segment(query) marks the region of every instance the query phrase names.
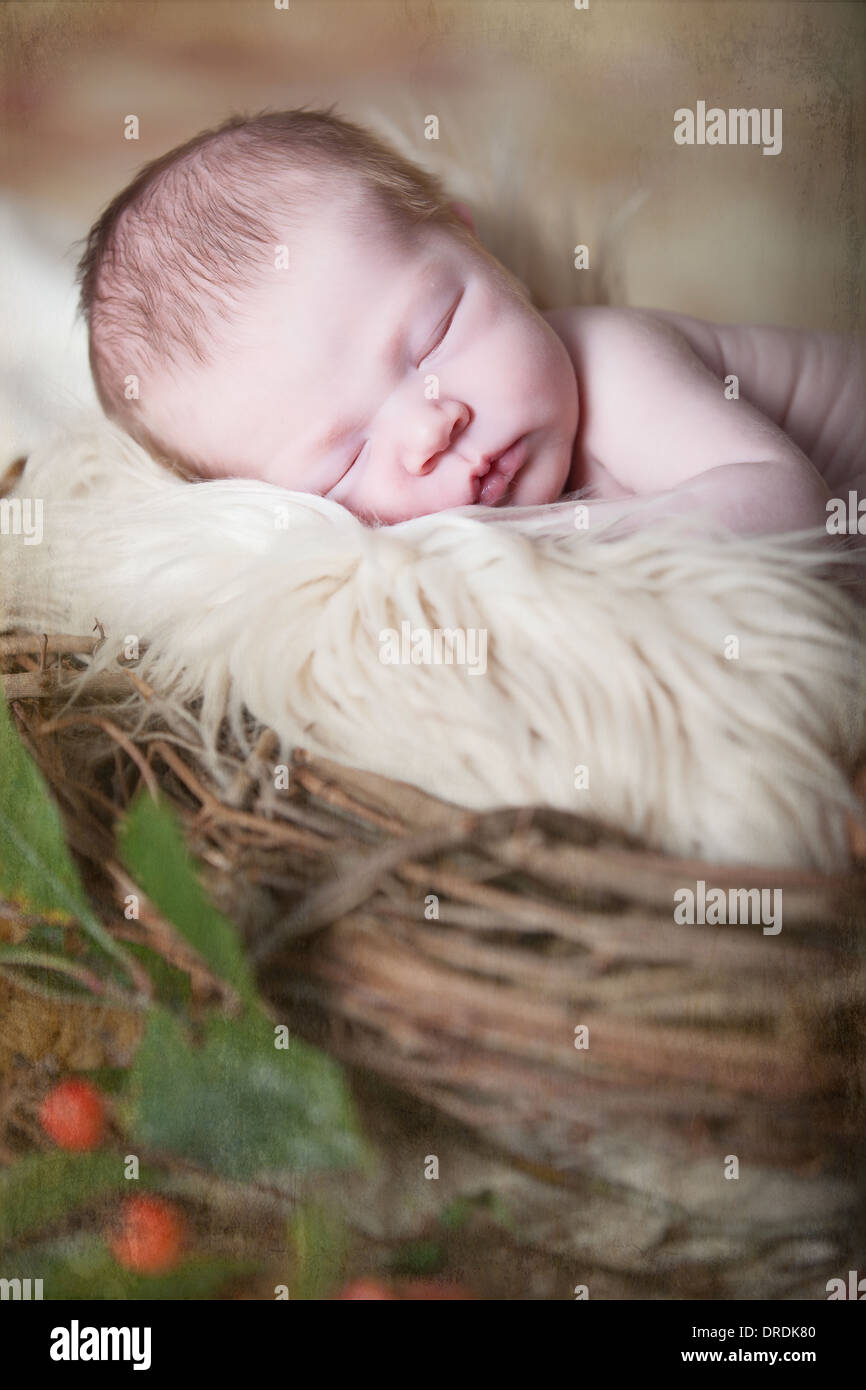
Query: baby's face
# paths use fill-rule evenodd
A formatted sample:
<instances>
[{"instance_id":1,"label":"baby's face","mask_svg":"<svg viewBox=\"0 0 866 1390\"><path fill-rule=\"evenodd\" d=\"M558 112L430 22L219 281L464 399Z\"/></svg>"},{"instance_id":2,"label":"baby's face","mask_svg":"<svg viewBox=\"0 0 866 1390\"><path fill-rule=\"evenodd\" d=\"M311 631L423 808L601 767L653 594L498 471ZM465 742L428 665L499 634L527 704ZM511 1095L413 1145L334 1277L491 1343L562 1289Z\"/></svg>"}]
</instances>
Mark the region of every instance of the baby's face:
<instances>
[{"instance_id":1,"label":"baby's face","mask_svg":"<svg viewBox=\"0 0 866 1390\"><path fill-rule=\"evenodd\" d=\"M552 501L560 495L568 477L578 417L578 387L566 349L554 331L481 249L438 227L422 228L405 250L373 210L359 235L340 205L316 216L315 228L291 254L289 269L265 268L263 292L254 294L231 347L211 366L171 374L154 383L144 404L158 436L201 461L208 476L249 477L336 500L363 519L389 523L472 503L528 505Z\"/></svg>"}]
</instances>

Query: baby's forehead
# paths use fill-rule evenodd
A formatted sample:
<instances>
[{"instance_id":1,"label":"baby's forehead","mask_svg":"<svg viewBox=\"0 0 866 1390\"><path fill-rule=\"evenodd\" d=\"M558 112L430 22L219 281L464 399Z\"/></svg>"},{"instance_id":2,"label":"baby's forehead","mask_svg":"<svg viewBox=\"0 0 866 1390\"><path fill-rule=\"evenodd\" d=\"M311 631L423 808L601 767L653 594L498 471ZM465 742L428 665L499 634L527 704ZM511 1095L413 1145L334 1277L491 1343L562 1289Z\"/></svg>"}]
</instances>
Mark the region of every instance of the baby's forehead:
<instances>
[{"instance_id":1,"label":"baby's forehead","mask_svg":"<svg viewBox=\"0 0 866 1390\"><path fill-rule=\"evenodd\" d=\"M382 318L409 312L415 302L433 295L453 279L455 266L462 264L459 245L446 228L420 227L404 234L370 209L353 209L350 215L340 208L320 210L300 234L274 246L274 265L261 267L248 303L248 324L257 332L266 324L283 329L294 322L316 339L329 324L356 323L360 312L369 315L372 330Z\"/></svg>"},{"instance_id":2,"label":"baby's forehead","mask_svg":"<svg viewBox=\"0 0 866 1390\"><path fill-rule=\"evenodd\" d=\"M293 240L298 264L311 270L315 267L325 273L354 275L377 273L382 266L411 268L412 264L421 262L429 252L432 228L404 224L394 214L388 215L370 196L353 201L341 201L329 206L317 206L305 220L305 226Z\"/></svg>"}]
</instances>

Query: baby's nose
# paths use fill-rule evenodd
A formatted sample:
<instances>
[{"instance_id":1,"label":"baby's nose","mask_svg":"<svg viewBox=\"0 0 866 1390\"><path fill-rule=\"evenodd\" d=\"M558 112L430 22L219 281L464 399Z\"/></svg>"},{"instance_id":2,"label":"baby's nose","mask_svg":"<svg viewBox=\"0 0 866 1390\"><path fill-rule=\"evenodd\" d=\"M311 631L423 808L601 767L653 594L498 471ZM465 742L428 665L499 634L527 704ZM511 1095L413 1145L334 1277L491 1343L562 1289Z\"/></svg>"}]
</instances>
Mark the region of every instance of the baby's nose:
<instances>
[{"instance_id":1,"label":"baby's nose","mask_svg":"<svg viewBox=\"0 0 866 1390\"><path fill-rule=\"evenodd\" d=\"M413 418L411 432L414 438L407 440L401 450L401 463L406 471L415 475L424 475L434 468L441 454L447 451L469 422L470 412L465 405L455 402L443 402L425 402L425 410Z\"/></svg>"}]
</instances>

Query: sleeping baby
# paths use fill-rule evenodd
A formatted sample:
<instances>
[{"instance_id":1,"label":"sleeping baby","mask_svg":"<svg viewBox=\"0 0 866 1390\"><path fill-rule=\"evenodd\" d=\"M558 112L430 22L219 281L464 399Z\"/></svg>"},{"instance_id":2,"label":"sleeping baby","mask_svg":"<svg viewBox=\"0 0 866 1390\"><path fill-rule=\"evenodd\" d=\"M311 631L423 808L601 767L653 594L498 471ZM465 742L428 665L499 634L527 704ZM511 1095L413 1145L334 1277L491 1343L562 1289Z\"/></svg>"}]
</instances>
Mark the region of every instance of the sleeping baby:
<instances>
[{"instance_id":1,"label":"sleeping baby","mask_svg":"<svg viewBox=\"0 0 866 1390\"><path fill-rule=\"evenodd\" d=\"M582 306L539 313L525 288L478 240L469 210L449 200L440 182L359 127L328 112L304 109L231 119L145 166L92 227L78 271L95 385L105 412L159 459L189 479L250 478L333 499L369 523L390 523L451 508L540 505L579 491L592 521L616 520L642 500L640 516L700 511L737 532L770 532L826 525L831 497L866 496L866 354L860 339L779 328L713 324L670 312Z\"/></svg>"}]
</instances>

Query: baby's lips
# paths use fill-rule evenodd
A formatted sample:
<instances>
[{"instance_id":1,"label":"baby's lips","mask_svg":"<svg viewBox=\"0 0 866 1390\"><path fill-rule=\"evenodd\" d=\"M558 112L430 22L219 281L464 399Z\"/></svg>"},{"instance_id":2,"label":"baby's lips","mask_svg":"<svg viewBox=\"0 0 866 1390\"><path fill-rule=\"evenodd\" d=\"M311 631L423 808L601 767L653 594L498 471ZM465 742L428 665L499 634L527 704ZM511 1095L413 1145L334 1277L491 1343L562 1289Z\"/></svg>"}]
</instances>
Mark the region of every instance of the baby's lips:
<instances>
[{"instance_id":1,"label":"baby's lips","mask_svg":"<svg viewBox=\"0 0 866 1390\"><path fill-rule=\"evenodd\" d=\"M480 505L494 506L501 500L519 470L525 461L526 453L525 439L521 437L499 457L483 480L479 498Z\"/></svg>"},{"instance_id":2,"label":"baby's lips","mask_svg":"<svg viewBox=\"0 0 866 1390\"><path fill-rule=\"evenodd\" d=\"M478 500L480 505L487 506L494 506L504 495L509 485L509 480L506 475L500 472L497 462L484 479L480 491Z\"/></svg>"}]
</instances>

